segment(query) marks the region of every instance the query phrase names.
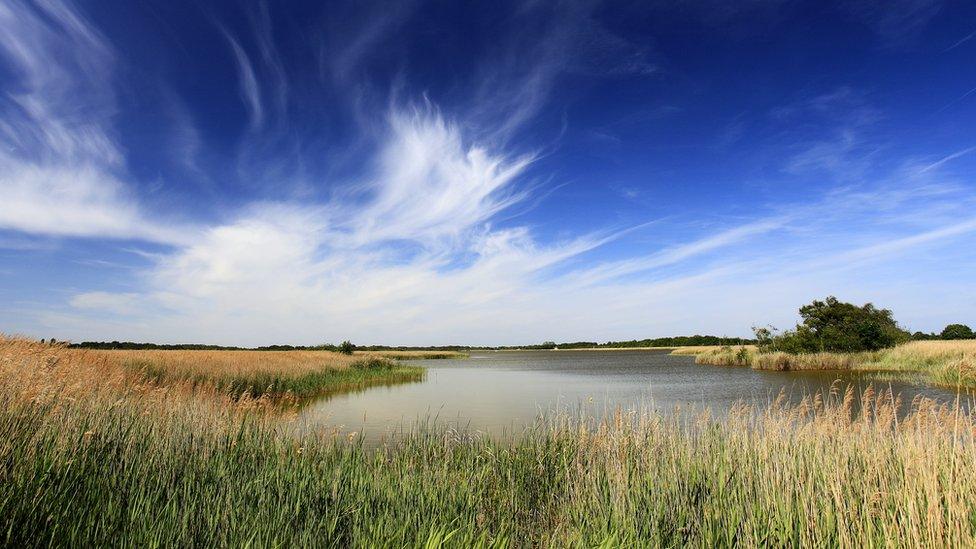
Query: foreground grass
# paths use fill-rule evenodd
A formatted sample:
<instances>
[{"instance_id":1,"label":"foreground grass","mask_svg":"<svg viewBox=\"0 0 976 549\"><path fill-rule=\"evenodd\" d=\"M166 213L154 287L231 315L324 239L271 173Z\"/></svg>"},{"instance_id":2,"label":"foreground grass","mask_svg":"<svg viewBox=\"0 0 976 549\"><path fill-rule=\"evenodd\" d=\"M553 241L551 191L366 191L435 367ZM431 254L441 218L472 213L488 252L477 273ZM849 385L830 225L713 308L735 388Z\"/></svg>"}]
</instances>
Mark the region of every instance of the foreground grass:
<instances>
[{"instance_id":1,"label":"foreground grass","mask_svg":"<svg viewBox=\"0 0 976 549\"><path fill-rule=\"evenodd\" d=\"M510 445L424 426L378 450L327 438L286 436L278 419L212 388L144 385L106 359L66 355L62 349L14 340L0 340L0 545L24 547L114 545L143 546L529 546L972 546L976 537L976 418L923 402L907 417L898 420L889 395L827 395L790 408L738 409L725 421L660 416L645 412L620 413L603 424L564 416L538 424Z\"/></svg>"},{"instance_id":2,"label":"foreground grass","mask_svg":"<svg viewBox=\"0 0 976 549\"><path fill-rule=\"evenodd\" d=\"M926 383L946 387L976 388L976 340L954 341L919 341L906 343L893 348L874 352L790 354L780 352L760 353L753 347L727 347L703 349L696 353L696 363L729 366L747 366L757 369L786 371L791 370L861 370L909 375Z\"/></svg>"}]
</instances>

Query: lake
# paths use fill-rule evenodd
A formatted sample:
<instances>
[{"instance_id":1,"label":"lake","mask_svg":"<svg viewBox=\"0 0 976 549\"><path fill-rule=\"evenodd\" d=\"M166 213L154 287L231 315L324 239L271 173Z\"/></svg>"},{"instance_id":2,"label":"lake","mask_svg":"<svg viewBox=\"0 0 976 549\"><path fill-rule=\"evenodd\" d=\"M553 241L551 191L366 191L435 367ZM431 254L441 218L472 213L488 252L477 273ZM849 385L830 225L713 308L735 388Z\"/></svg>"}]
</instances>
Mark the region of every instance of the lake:
<instances>
[{"instance_id":1,"label":"lake","mask_svg":"<svg viewBox=\"0 0 976 549\"><path fill-rule=\"evenodd\" d=\"M708 410L719 417L738 401L764 406L783 392L795 401L818 392L827 394L832 386L841 393L851 384L859 393L872 384L877 391L890 389L907 403L918 395L953 403L955 392L897 382L879 382L873 374L855 372L775 372L694 364L695 357L671 355L664 351L505 351L501 352L473 352L467 359L415 361L428 369L424 381L367 388L360 391L337 395L309 404L299 414L297 425L304 430L318 430L362 437L373 443L412 427L419 420L432 419L449 427L498 436L517 433L541 414L555 412L586 413L600 417L619 406L624 409L649 408L668 414L678 409Z\"/></svg>"}]
</instances>

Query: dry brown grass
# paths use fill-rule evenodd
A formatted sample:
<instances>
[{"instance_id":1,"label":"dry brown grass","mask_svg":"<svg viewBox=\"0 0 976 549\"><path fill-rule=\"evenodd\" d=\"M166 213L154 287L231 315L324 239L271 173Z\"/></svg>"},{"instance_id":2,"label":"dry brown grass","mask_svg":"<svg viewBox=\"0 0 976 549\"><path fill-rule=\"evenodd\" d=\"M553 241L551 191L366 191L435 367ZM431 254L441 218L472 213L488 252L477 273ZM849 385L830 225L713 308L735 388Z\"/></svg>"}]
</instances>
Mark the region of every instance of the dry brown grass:
<instances>
[{"instance_id":1,"label":"dry brown grass","mask_svg":"<svg viewBox=\"0 0 976 549\"><path fill-rule=\"evenodd\" d=\"M906 343L892 348L874 352L790 354L781 352L759 353L754 346L705 348L694 353L698 364L730 366L749 366L756 369L784 371L803 370L860 370L918 375L930 384L949 387L976 387L976 340L959 340L955 341L918 341Z\"/></svg>"},{"instance_id":2,"label":"dry brown grass","mask_svg":"<svg viewBox=\"0 0 976 549\"><path fill-rule=\"evenodd\" d=\"M82 394L94 383L101 387L129 390L133 387L147 386L178 388L185 392L203 391L227 394L237 399L257 397L302 399L380 382L399 382L419 379L424 375L421 368L403 366L390 359L371 354L356 356L324 351L99 350L68 348L62 345L51 345L27 339L0 335L0 349L6 369L20 368L18 379L39 378L29 382L43 388L56 380L61 389L77 386Z\"/></svg>"},{"instance_id":3,"label":"dry brown grass","mask_svg":"<svg viewBox=\"0 0 976 549\"><path fill-rule=\"evenodd\" d=\"M216 416L254 409L267 409L269 403L266 399L232 398L210 386L175 381L165 385L147 379L144 374L126 365L122 353L81 349L71 349L61 344L52 345L28 339L0 335L0 393L10 402L31 403L35 405L54 404L91 407L114 407L124 402L135 403L151 408L157 414L167 410L198 408L202 405L207 411L205 417Z\"/></svg>"},{"instance_id":4,"label":"dry brown grass","mask_svg":"<svg viewBox=\"0 0 976 549\"><path fill-rule=\"evenodd\" d=\"M885 371L902 371L926 374L932 383L948 387L976 387L976 340L956 340L954 341L920 341L907 343L881 353L879 357L862 365L861 368Z\"/></svg>"},{"instance_id":5,"label":"dry brown grass","mask_svg":"<svg viewBox=\"0 0 976 549\"><path fill-rule=\"evenodd\" d=\"M327 369L345 369L362 360L362 357L327 351L269 351L151 350L94 350L93 353L101 353L106 360L119 360L128 365L149 365L162 369L176 377L193 378L199 376L213 378L245 377L270 374L282 376L297 377Z\"/></svg>"},{"instance_id":6,"label":"dry brown grass","mask_svg":"<svg viewBox=\"0 0 976 549\"><path fill-rule=\"evenodd\" d=\"M757 369L783 371L818 370L848 370L857 369L863 365L877 359L881 356L881 352L847 353L829 353L791 354L779 352L771 353L756 353L752 355L752 367Z\"/></svg>"},{"instance_id":7,"label":"dry brown grass","mask_svg":"<svg viewBox=\"0 0 976 549\"><path fill-rule=\"evenodd\" d=\"M733 346L711 345L704 345L702 346L688 346L676 348L669 354L678 355L697 355L705 353L714 352L729 348L736 350L743 348L753 351L756 349L756 345L741 345Z\"/></svg>"},{"instance_id":8,"label":"dry brown grass","mask_svg":"<svg viewBox=\"0 0 976 549\"><path fill-rule=\"evenodd\" d=\"M885 357L904 363L911 363L918 364L928 362L942 362L956 360L976 360L976 340L950 340L948 341L916 341L903 344L885 352Z\"/></svg>"}]
</instances>

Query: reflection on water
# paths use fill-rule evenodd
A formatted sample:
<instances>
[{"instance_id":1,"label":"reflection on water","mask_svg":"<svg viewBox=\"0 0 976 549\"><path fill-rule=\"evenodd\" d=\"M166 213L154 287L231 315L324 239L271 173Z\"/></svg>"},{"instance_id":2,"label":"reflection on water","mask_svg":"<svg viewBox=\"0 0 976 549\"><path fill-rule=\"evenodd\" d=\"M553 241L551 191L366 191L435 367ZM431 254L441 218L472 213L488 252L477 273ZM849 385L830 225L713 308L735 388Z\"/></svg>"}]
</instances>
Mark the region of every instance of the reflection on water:
<instances>
[{"instance_id":1,"label":"reflection on water","mask_svg":"<svg viewBox=\"0 0 976 549\"><path fill-rule=\"evenodd\" d=\"M413 383L378 386L351 393L340 394L311 403L301 411L298 423L302 429L364 436L372 442L411 428L416 422L433 418L446 426L499 435L517 432L543 414L558 411L589 414L600 417L618 407L625 409L648 408L667 413L677 408L705 410L720 416L738 401L763 406L775 400L782 393L794 401L816 393L841 392L850 384L858 394L872 384L879 390L890 390L908 404L918 395L951 403L956 398L953 392L894 381L879 382L871 374L851 372L774 372L696 365L693 358L652 351L532 351L473 353L469 359L420 361L428 370L425 380Z\"/></svg>"},{"instance_id":2,"label":"reflection on water","mask_svg":"<svg viewBox=\"0 0 976 549\"><path fill-rule=\"evenodd\" d=\"M315 406L315 403L325 402L337 395L352 396L372 389L387 387L394 387L400 385L423 381L427 375L425 371L417 372L403 372L377 379L367 379L349 383L336 385L327 390L320 393L306 401L299 401L295 404Z\"/></svg>"}]
</instances>

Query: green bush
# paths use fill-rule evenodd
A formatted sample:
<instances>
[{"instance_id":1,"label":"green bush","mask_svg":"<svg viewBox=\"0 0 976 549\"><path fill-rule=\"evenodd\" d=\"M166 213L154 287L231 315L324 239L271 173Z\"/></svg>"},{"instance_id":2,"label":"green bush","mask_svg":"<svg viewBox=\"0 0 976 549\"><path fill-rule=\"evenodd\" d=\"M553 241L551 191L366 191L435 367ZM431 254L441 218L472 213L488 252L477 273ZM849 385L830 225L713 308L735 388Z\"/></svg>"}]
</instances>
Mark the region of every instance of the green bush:
<instances>
[{"instance_id":1,"label":"green bush","mask_svg":"<svg viewBox=\"0 0 976 549\"><path fill-rule=\"evenodd\" d=\"M823 352L851 352L874 351L890 347L910 339L910 335L899 327L890 310L877 308L871 303L860 306L840 301L833 295L822 301L817 300L798 309L803 320L793 329L777 335L769 328L754 329L760 350L766 352L778 351L793 354Z\"/></svg>"},{"instance_id":2,"label":"green bush","mask_svg":"<svg viewBox=\"0 0 976 549\"><path fill-rule=\"evenodd\" d=\"M976 338L976 335L969 326L962 324L950 324L944 328L940 335L941 339L948 340L971 339Z\"/></svg>"}]
</instances>

